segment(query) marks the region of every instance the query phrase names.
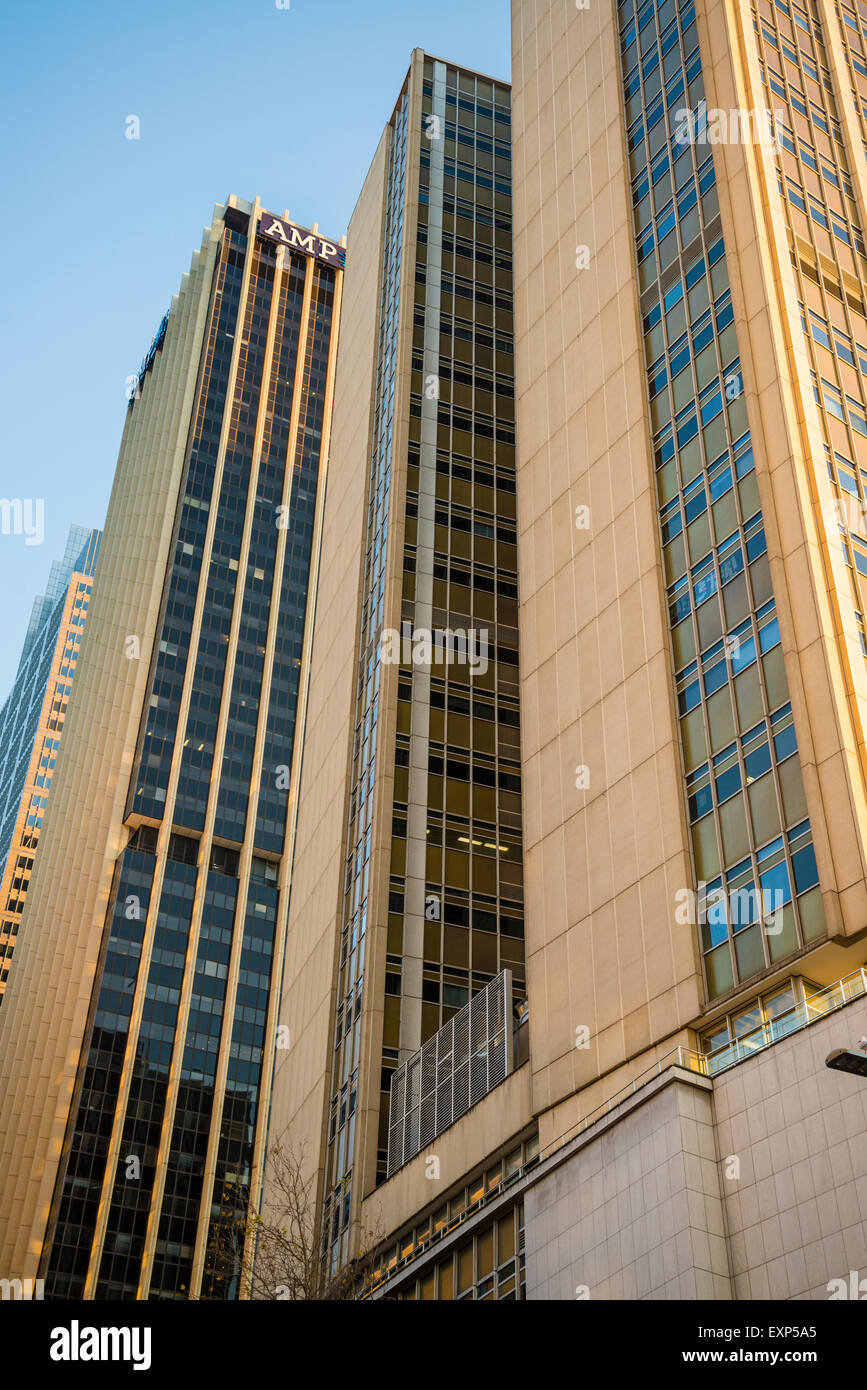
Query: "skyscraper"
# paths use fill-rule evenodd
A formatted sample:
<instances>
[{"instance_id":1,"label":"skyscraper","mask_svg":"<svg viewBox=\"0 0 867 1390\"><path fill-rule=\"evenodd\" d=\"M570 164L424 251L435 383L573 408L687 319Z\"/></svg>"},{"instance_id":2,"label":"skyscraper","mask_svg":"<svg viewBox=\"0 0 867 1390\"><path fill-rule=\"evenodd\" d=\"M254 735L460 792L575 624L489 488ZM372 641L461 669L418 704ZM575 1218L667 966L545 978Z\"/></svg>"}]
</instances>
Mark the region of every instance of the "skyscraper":
<instances>
[{"instance_id":1,"label":"skyscraper","mask_svg":"<svg viewBox=\"0 0 867 1390\"><path fill-rule=\"evenodd\" d=\"M53 562L46 593L35 598L14 684L0 712L0 1004L5 993L27 892L38 846L88 610L101 532L72 526L62 560Z\"/></svg>"},{"instance_id":2,"label":"skyscraper","mask_svg":"<svg viewBox=\"0 0 867 1390\"><path fill-rule=\"evenodd\" d=\"M136 379L68 739L23 924L19 979L0 1020L4 1252L9 1273L46 1274L47 1291L118 1297L235 1297L242 1280L218 1281L205 1258L215 1229L275 1193L267 1151L285 1145L310 1184L327 1271L360 1270L362 1297L433 1300L826 1298L866 1266L867 1116L860 1076L826 1070L825 1056L864 1034L867 993L865 516L867 414L866 43L862 19L846 6L621 0L607 7L513 0L514 87L417 50L350 221L347 252L257 207L229 200ZM292 386L275 363L319 331L322 348L296 352ZM281 428L282 491L270 490L270 440ZM280 547L287 519L296 572Z\"/></svg>"},{"instance_id":3,"label":"skyscraper","mask_svg":"<svg viewBox=\"0 0 867 1390\"><path fill-rule=\"evenodd\" d=\"M825 1072L824 1055L863 1033L867 913L864 721L867 694L862 597L867 340L863 94L867 94L863 20L847 5L697 3L681 0L585 7L513 2L519 482L526 909L533 1097L542 1158L525 1197L528 1288L532 1297L826 1297L832 1280L864 1266L865 1117L855 1080Z\"/></svg>"},{"instance_id":4,"label":"skyscraper","mask_svg":"<svg viewBox=\"0 0 867 1390\"><path fill-rule=\"evenodd\" d=\"M346 298L336 385L332 472L326 506L294 873L280 1016L290 1046L278 1051L270 1135L301 1155L324 1209L324 1241L332 1270L418 1214L507 1143L511 1153L533 1134L525 1067L514 1071L513 1006L525 1000L518 679L510 93L507 85L417 51L349 226ZM499 1227L502 1297L519 1286L520 1210L514 1205ZM425 1146L437 1134L441 1174L425 1178Z\"/></svg>"},{"instance_id":5,"label":"skyscraper","mask_svg":"<svg viewBox=\"0 0 867 1390\"><path fill-rule=\"evenodd\" d=\"M48 821L22 924L19 980L2 1013L2 1267L44 1277L47 1296L173 1298L200 1293L213 1215L227 1189L243 1209L263 1136L273 1050L264 1049L280 973L291 856L295 731L305 711L309 587L315 582L344 254L343 246L232 196L216 213L132 388L82 660ZM205 1296L232 1296L232 1288L205 1286Z\"/></svg>"},{"instance_id":6,"label":"skyscraper","mask_svg":"<svg viewBox=\"0 0 867 1390\"><path fill-rule=\"evenodd\" d=\"M487 748L469 682L471 803L456 791L466 693L448 672L442 725L436 670L403 651L397 683L382 640L396 625L451 625L454 576L462 568L461 504L499 532L513 516L502 492L480 517L478 440L487 424L477 376L447 377L451 345L433 329L439 312L456 347L466 339L454 287L472 282L476 315L485 289L476 216L475 271L448 259L470 228L449 220L479 161L484 80L418 54L350 227L355 316L342 327L354 361L377 362L370 381L339 388L335 432L350 484L325 521L335 553L317 611L331 619L314 637L312 709L300 796L298 852L281 1017L295 1040L276 1065L272 1134L304 1143L324 1199L326 1246L335 1265L374 1247L368 1296L418 1299L823 1298L867 1262L863 1217L867 1124L858 1078L826 1071L825 1055L863 1034L867 980L863 700L866 676L860 572L867 319L860 83L865 47L850 9L783 7L677 3L585 7L514 0L513 13L514 288L523 885L507 890L509 757L497 746L497 827L475 805ZM476 894L476 851L496 851L497 901ZM331 681L350 630L358 632L353 678ZM453 430L461 407L479 412L464 448ZM496 925L496 974L483 972L486 924ZM441 1012L424 1014L440 960ZM444 469L450 469L449 531L441 527ZM526 942L526 972L509 939L513 922ZM365 579L356 607L353 556L362 553ZM469 962L468 996L445 993ZM433 557L425 556L425 518L434 511ZM497 712L511 708L497 671ZM356 426L372 399L369 434Z\"/></svg>"}]
</instances>

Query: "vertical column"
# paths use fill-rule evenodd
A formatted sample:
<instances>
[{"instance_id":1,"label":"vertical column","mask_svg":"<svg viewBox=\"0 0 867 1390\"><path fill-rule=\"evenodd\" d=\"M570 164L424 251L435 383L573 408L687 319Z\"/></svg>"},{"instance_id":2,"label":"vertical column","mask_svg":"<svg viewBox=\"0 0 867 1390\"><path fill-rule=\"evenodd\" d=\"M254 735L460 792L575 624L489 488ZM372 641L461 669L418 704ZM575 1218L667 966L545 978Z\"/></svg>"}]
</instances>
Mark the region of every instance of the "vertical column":
<instances>
[{"instance_id":1,"label":"vertical column","mask_svg":"<svg viewBox=\"0 0 867 1390\"><path fill-rule=\"evenodd\" d=\"M439 397L439 358L446 100L446 65L436 61L433 66L432 118L426 118L421 147L430 150L430 191L425 304L423 389L419 473L419 489L414 620L416 629L431 631L434 553L436 468ZM431 666L413 670L407 827L406 876L399 1046L401 1061L421 1046L422 984L424 941Z\"/></svg>"},{"instance_id":2,"label":"vertical column","mask_svg":"<svg viewBox=\"0 0 867 1390\"><path fill-rule=\"evenodd\" d=\"M335 277L335 290L332 310L326 390L308 587L309 597L305 625L295 724L295 744L288 797L286 832L279 874L279 901L264 1053L260 1089L263 1102L259 1107L253 1157L250 1197L250 1210L259 1209L263 1185L270 1117L270 1101L275 1062L275 1040L282 993L281 986L285 953L298 812L298 804L310 683L312 649L320 566L339 328L343 283L343 276L339 272ZM273 635L279 612L279 603L272 605L266 671L269 696L264 708L270 707L270 684L274 653ZM275 587L282 570L287 540L285 531L280 537L275 568ZM254 779L261 765L266 726L263 719L254 759ZM284 500L289 505L294 469L287 472Z\"/></svg>"},{"instance_id":3,"label":"vertical column","mask_svg":"<svg viewBox=\"0 0 867 1390\"><path fill-rule=\"evenodd\" d=\"M852 74L848 70L845 52L841 36L839 7L830 0L816 0L816 8L824 31L825 46L835 90L837 111L846 146L851 180L862 226L867 226L867 168L864 157L865 151L855 104L857 98L853 92Z\"/></svg>"},{"instance_id":4,"label":"vertical column","mask_svg":"<svg viewBox=\"0 0 867 1390\"><path fill-rule=\"evenodd\" d=\"M239 867L239 887L223 1017L223 1028L215 1085L214 1108L202 1181L202 1190L190 1295L196 1298L200 1292L211 1222L211 1194L215 1180L226 1092L227 1076L243 945L262 758L268 719L276 626L279 619L283 564L289 529L283 529L279 534L272 589L264 670L254 753L249 809ZM304 372L311 328L310 314L315 261L308 257L299 331L291 418L282 504L290 506ZM263 369L263 380L253 457L258 459L264 429L281 271L278 267L269 333L268 349ZM229 702L225 702L215 756L215 768L221 764ZM210 834L216 809L218 777L212 785L205 835ZM251 483L247 528L252 525L252 508L255 502L255 483ZM287 883L288 866L285 855L281 865L281 883ZM281 893L277 928L285 918L285 904ZM244 559L238 570L245 569L249 534L245 534ZM268 1107L260 1105L257 1114L257 1127ZM296 722L296 751L298 746Z\"/></svg>"}]
</instances>

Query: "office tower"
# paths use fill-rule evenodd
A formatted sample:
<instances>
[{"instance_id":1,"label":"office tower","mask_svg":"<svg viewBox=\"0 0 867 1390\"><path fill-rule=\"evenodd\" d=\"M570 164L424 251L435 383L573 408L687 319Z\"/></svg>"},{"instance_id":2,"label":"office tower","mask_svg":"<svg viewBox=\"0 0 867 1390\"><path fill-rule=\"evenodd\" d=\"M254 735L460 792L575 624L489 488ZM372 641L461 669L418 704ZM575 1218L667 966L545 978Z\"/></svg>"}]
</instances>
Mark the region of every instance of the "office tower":
<instances>
[{"instance_id":1,"label":"office tower","mask_svg":"<svg viewBox=\"0 0 867 1390\"><path fill-rule=\"evenodd\" d=\"M46 593L35 598L14 684L0 712L0 1005L6 990L21 917L38 846L88 610L101 533L74 525L70 529L63 558L53 562Z\"/></svg>"},{"instance_id":2,"label":"office tower","mask_svg":"<svg viewBox=\"0 0 867 1390\"><path fill-rule=\"evenodd\" d=\"M442 1210L504 1151L513 1156L534 1133L526 1067L516 1066L512 1007L525 1001L518 678L510 124L508 86L417 51L351 219L328 490L280 1021L291 1043L277 1054L270 1141L293 1147L315 1187L330 1272L411 1224L442 1227ZM517 1296L521 1211L513 1205L497 1225L501 1297ZM455 1288L487 1287L493 1240L490 1225L480 1236L478 1272L468 1276L463 1256ZM435 1136L439 1173L426 1176L426 1159Z\"/></svg>"},{"instance_id":3,"label":"office tower","mask_svg":"<svg viewBox=\"0 0 867 1390\"><path fill-rule=\"evenodd\" d=\"M245 1208L264 1133L273 1049L265 1047L281 971L293 828L295 728L304 718L309 587L315 582L344 250L318 234L235 197L219 207L132 386L80 666L43 840L23 919L15 988L2 1012L2 1267L45 1280L45 1296L120 1298L232 1297L235 1287L206 1277L206 1257L215 1222Z\"/></svg>"},{"instance_id":4,"label":"office tower","mask_svg":"<svg viewBox=\"0 0 867 1390\"><path fill-rule=\"evenodd\" d=\"M828 1298L832 1280L864 1266L865 1117L857 1079L825 1071L824 1056L863 1034L867 913L865 764L864 487L867 476L867 265L864 252L866 47L863 17L847 5L668 1L584 7L513 0L517 422L525 882L533 1106L541 1154L524 1196L529 1297Z\"/></svg>"}]
</instances>

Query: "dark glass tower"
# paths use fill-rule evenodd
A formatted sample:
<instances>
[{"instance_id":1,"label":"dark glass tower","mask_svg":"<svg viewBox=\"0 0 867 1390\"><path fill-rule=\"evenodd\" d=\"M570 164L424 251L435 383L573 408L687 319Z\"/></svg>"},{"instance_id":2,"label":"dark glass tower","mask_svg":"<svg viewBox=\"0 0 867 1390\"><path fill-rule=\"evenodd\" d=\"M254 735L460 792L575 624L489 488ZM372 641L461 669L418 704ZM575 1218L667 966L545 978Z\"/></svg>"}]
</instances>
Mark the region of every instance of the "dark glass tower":
<instances>
[{"instance_id":1,"label":"dark glass tower","mask_svg":"<svg viewBox=\"0 0 867 1390\"><path fill-rule=\"evenodd\" d=\"M143 365L131 398L107 529L108 572L95 602L97 634L83 661L93 679L81 698L97 721L126 672L100 686L95 675L116 647L114 559L131 548L143 557L131 589L141 600L137 627L120 618L127 669L124 730L105 730L111 780L127 793L106 815L110 836L121 846L111 867L111 888L40 1266L49 1296L112 1298L235 1297L236 1287L205 1274L214 1221L246 1210L256 1154L263 1144L272 1053L264 1044L273 1020L272 984L280 975L291 856L294 734L306 680L305 629L317 555L318 503L324 487L331 384L344 257L342 247L233 198L218 213L195 265ZM142 471L168 449L175 470L142 509L130 506L130 489L143 484ZM54 823L57 844L70 841L71 800ZM68 754L73 765L88 754L73 730Z\"/></svg>"},{"instance_id":2,"label":"dark glass tower","mask_svg":"<svg viewBox=\"0 0 867 1390\"><path fill-rule=\"evenodd\" d=\"M394 709L379 725L393 745L394 788L391 815L376 825L374 797L364 793L377 776L373 741L357 739L352 771L346 852L347 872L330 1113L326 1224L334 1264L346 1256L352 1176L359 1163L352 1141L356 1067L369 1068L379 1091L375 1176L386 1177L390 1078L397 1064L423 1045L505 966L513 968L517 993L523 997L514 399L509 89L429 58L414 66L391 123L377 385L355 721L358 730L377 725L377 703ZM361 989L360 959L369 911L365 845L383 840L390 860L387 884L371 885L388 923L381 1049L366 1059L355 1052L357 1032L346 1026ZM484 634L491 656L484 672L460 664L382 664L383 632L407 623L412 631L475 630ZM403 577L399 613L383 602L388 527L403 533ZM404 226L415 226L415 242L401 243ZM410 376L399 376L402 352L409 356ZM381 755L390 771L390 742ZM405 307L414 298L411 327Z\"/></svg>"},{"instance_id":3,"label":"dark glass tower","mask_svg":"<svg viewBox=\"0 0 867 1390\"><path fill-rule=\"evenodd\" d=\"M474 1056L489 986L499 1059L511 1044L512 1001L525 999L517 606L517 558L510 91L507 85L417 51L350 224L348 277L336 390L334 471L328 497L300 810L296 886L288 928L293 953L284 975L281 1017L301 1040L297 1053L278 1054L272 1114L272 1139L304 1149L323 1199L325 1260L331 1271L347 1266L378 1224L390 1231L406 1214L391 1207L367 1221L363 1204L389 1202L389 1174L433 1134L441 1134L504 1079L511 1062L471 1069L462 1038L471 1008ZM428 1073L432 1048L444 1059L455 1036L454 1072L445 1063L436 1103L426 1089L419 1106L401 1092L410 1132L405 1145L389 1144L393 1078L400 1068ZM501 1094L504 1144L524 1124ZM336 643L337 613L347 640ZM331 758L338 726L341 756Z\"/></svg>"},{"instance_id":4,"label":"dark glass tower","mask_svg":"<svg viewBox=\"0 0 867 1390\"><path fill-rule=\"evenodd\" d=\"M82 640L102 532L72 525L63 558L53 563L46 592L35 599L13 687L0 711L0 1000L2 1004L39 842Z\"/></svg>"}]
</instances>

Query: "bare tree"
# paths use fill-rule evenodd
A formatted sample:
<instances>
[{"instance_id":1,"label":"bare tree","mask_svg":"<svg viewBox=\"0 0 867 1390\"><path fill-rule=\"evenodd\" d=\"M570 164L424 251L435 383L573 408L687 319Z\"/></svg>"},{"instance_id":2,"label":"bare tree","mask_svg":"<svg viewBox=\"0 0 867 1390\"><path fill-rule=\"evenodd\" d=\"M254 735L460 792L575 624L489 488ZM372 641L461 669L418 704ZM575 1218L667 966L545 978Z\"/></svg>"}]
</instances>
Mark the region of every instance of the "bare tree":
<instances>
[{"instance_id":1,"label":"bare tree","mask_svg":"<svg viewBox=\"0 0 867 1390\"><path fill-rule=\"evenodd\" d=\"M370 1273L374 1245L363 1245L361 1253L336 1273L329 1273L316 1200L315 1177L305 1178L301 1157L292 1148L278 1145L267 1156L267 1181L261 1212L248 1207L245 1194L234 1183L226 1183L222 1196L221 1214L209 1243L207 1268L202 1297L218 1298L233 1297L277 1301L358 1300ZM372 1242L374 1232L364 1232Z\"/></svg>"}]
</instances>

